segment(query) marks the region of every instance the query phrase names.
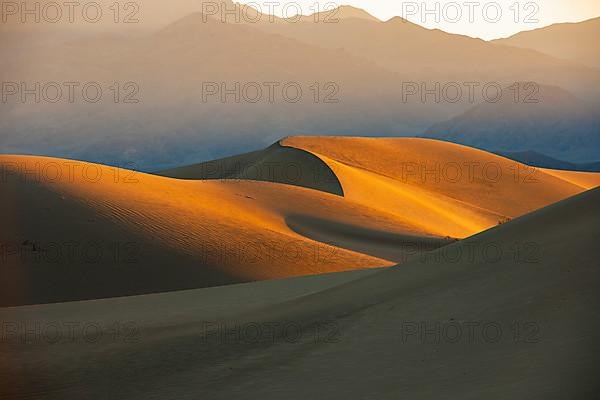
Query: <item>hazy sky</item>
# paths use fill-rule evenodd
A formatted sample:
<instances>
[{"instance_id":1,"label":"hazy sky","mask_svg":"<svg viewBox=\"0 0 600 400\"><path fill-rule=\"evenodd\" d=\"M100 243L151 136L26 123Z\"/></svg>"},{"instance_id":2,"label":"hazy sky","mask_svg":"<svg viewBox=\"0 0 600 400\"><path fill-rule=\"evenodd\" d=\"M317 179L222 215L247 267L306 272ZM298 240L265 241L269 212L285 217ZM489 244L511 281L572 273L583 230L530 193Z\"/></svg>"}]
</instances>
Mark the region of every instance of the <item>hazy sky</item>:
<instances>
[{"instance_id":1,"label":"hazy sky","mask_svg":"<svg viewBox=\"0 0 600 400\"><path fill-rule=\"evenodd\" d=\"M497 0L493 1L483 0L417 0L413 1L393 0L340 0L332 2L325 0L238 0L242 3L259 3L264 13L269 10L267 3L271 3L276 15L283 16L285 11L290 17L296 14L296 9L301 9L303 15L312 14L316 7L330 9L337 5L349 4L364 9L382 20L386 20L394 16L402 16L411 21L430 28L438 28L448 32L457 33L485 39L491 39L508 36L520 31L533 29L559 22L575 22L600 16L600 0L539 0L535 1L523 0Z\"/></svg>"}]
</instances>

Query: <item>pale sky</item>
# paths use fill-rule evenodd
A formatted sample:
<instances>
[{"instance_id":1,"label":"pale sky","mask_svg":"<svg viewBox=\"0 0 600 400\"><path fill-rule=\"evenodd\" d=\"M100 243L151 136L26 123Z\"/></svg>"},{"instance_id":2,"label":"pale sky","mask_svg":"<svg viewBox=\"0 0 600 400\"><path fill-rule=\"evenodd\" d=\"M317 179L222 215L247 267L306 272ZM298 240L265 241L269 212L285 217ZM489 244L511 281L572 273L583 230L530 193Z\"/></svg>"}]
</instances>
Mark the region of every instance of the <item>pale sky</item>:
<instances>
[{"instance_id":1,"label":"pale sky","mask_svg":"<svg viewBox=\"0 0 600 400\"><path fill-rule=\"evenodd\" d=\"M493 1L483 0L418 0L414 1L394 0L340 0L332 2L325 0L236 0L241 3L259 3L263 12L268 12L270 2L276 15L281 16L286 12L288 17L294 16L299 8L304 15L312 14L316 9L331 9L339 5L350 5L364 9L380 19L387 20L395 16L402 16L411 21L428 28L436 28L453 33L463 34L488 40L508 36L523 30L529 30L560 22L576 22L600 16L600 0L497 0Z\"/></svg>"}]
</instances>

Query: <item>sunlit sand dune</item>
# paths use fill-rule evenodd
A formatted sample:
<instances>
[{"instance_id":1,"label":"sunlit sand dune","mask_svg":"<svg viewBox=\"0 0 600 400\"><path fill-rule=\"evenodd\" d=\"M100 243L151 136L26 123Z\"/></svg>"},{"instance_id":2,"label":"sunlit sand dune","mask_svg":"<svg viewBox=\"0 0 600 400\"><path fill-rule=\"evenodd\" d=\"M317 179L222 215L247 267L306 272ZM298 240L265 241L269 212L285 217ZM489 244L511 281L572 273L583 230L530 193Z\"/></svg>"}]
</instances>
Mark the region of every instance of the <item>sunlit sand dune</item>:
<instances>
[{"instance_id":1,"label":"sunlit sand dune","mask_svg":"<svg viewBox=\"0 0 600 400\"><path fill-rule=\"evenodd\" d=\"M414 254L427 252L590 188L596 174L557 173L537 170L488 153L443 142L421 139L287 138L262 151L163 172L159 176L82 162L31 156L0 156L2 194L0 204L2 257L0 305L15 305L112 297L222 285L234 283L386 266L407 261Z\"/></svg>"},{"instance_id":2,"label":"sunlit sand dune","mask_svg":"<svg viewBox=\"0 0 600 400\"><path fill-rule=\"evenodd\" d=\"M441 141L412 138L296 137L290 137L281 141L282 145L303 149L311 152L326 162L339 178L346 199L399 216L417 226L424 232L440 236L444 235L462 238L578 193L586 189L569 180L484 151ZM574 177L586 174L573 173Z\"/></svg>"},{"instance_id":3,"label":"sunlit sand dune","mask_svg":"<svg viewBox=\"0 0 600 400\"><path fill-rule=\"evenodd\" d=\"M314 188L336 194L342 194L347 201L365 206L394 216L405 223L407 234L442 237L463 238L493 226L580 192L591 187L577 184L573 179L584 179L585 174L573 173L569 179L483 151L442 141L412 138L299 137L289 137L264 150L233 157L161 172L165 176L187 179L238 179L265 180ZM593 181L598 174L592 174L585 179ZM227 174L223 171L242 171L235 174ZM313 153L314 158L307 157L305 152ZM282 146L289 151L282 153Z\"/></svg>"},{"instance_id":4,"label":"sunlit sand dune","mask_svg":"<svg viewBox=\"0 0 600 400\"><path fill-rule=\"evenodd\" d=\"M561 179L586 189L592 189L600 186L600 173L592 172L585 172L573 171L550 169L542 169L543 172Z\"/></svg>"},{"instance_id":5,"label":"sunlit sand dune","mask_svg":"<svg viewBox=\"0 0 600 400\"><path fill-rule=\"evenodd\" d=\"M172 179L98 165L51 158L20 156L0 156L3 178L0 202L2 257L0 305L23 304L116 296L209 286L253 280L268 279L390 265L391 261L376 257L377 249L363 249L364 254L345 249L355 247L352 243L344 245L344 237L335 237L335 242L316 241L297 233L287 225L286 218L315 219L345 224L349 232L356 230L354 237L360 237L362 228L400 237L412 228L396 217L358 204L344 201L343 197L315 190L273 183L236 180L224 181L189 181Z\"/></svg>"}]
</instances>

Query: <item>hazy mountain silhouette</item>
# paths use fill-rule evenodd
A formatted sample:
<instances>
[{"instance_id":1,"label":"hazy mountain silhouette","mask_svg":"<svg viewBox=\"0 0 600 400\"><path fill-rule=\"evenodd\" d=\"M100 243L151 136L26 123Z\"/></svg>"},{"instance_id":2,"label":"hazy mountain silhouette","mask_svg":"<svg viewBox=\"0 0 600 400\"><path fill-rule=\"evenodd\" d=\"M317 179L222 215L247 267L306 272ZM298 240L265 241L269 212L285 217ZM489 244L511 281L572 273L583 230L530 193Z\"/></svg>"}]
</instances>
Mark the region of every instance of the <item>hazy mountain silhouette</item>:
<instances>
[{"instance_id":1,"label":"hazy mountain silhouette","mask_svg":"<svg viewBox=\"0 0 600 400\"><path fill-rule=\"evenodd\" d=\"M527 49L505 46L462 35L452 34L436 29L428 29L399 17L384 22L365 17L361 18L339 18L337 23L321 20L317 23L310 17L305 17L300 22L280 24L266 23L264 18L254 25L261 29L287 36L317 46L332 49L342 49L354 55L368 59L389 70L397 72L406 81L429 82L431 86L435 82L477 82L482 85L488 82L506 84L518 81L532 81L564 87L582 97L591 95L594 91L589 88L589 81L597 81L597 72L590 68L578 65ZM363 10L360 15L369 15ZM344 14L343 9L338 14Z\"/></svg>"},{"instance_id":2,"label":"hazy mountain silhouette","mask_svg":"<svg viewBox=\"0 0 600 400\"><path fill-rule=\"evenodd\" d=\"M600 146L600 119L594 109L563 89L552 86L543 86L535 87L525 83L518 84L520 96L517 102L514 96L518 91L505 88L503 98L496 103L483 102L464 113L447 121L435 124L423 136L447 140L493 151L512 152L532 150L570 161L579 162L587 160L593 161Z\"/></svg>"},{"instance_id":3,"label":"hazy mountain silhouette","mask_svg":"<svg viewBox=\"0 0 600 400\"><path fill-rule=\"evenodd\" d=\"M13 39L0 41L1 78L3 82L23 82L30 86L37 82L59 82L98 83L104 91L101 101L94 103L82 101L80 91L76 102L65 101L66 93L57 103L21 101L19 95L13 96L0 108L0 152L31 153L74 158L152 170L221 157L262 147L282 136L303 134L385 136L407 136L419 134L436 122L461 114L482 99L482 86L488 83L508 85L516 81L531 81L561 86L583 99L600 97L597 90L600 80L594 69L529 50L499 45L468 37L427 29L397 17L383 23L364 11L351 7L320 13L317 23L314 16L304 16L298 23L264 16L255 24L243 18L236 24L235 12L226 14L226 22L221 22L221 13L212 9L210 17L197 12L167 23L188 9L202 9L202 2L178 2L162 16L160 4L149 3L134 35L106 23L106 29L87 31L81 26L71 29L82 34L25 32L23 27L10 38L27 38L16 51ZM466 88L458 101L436 101L433 97L405 96L405 83L429 90L448 83L461 85L465 82L476 82L475 98L470 100ZM250 95L238 100L235 94L203 96L206 83L220 85L225 90L250 84ZM282 88L290 83L301 88L302 96L298 102L287 101L282 95ZM264 82L277 83L279 90L272 102ZM257 85L263 88L259 101L248 101ZM133 93L136 104L123 103L123 99ZM113 100L115 82L119 88L118 102ZM224 2L228 10L243 7ZM252 14L252 8L244 7L244 13Z\"/></svg>"},{"instance_id":4,"label":"hazy mountain silhouette","mask_svg":"<svg viewBox=\"0 0 600 400\"><path fill-rule=\"evenodd\" d=\"M553 158L539 152L528 150L530 151L514 152L497 152L497 154L528 165L542 168L546 168L564 170L579 171L600 172L600 162L582 163L574 163Z\"/></svg>"},{"instance_id":5,"label":"hazy mountain silhouette","mask_svg":"<svg viewBox=\"0 0 600 400\"><path fill-rule=\"evenodd\" d=\"M600 67L600 48L598 45L598 37L600 37L600 18L595 18L577 23L563 23L555 24L542 28L518 33L510 37L493 41L494 43L508 45L517 47L533 49L558 58L565 59L596 67Z\"/></svg>"}]
</instances>

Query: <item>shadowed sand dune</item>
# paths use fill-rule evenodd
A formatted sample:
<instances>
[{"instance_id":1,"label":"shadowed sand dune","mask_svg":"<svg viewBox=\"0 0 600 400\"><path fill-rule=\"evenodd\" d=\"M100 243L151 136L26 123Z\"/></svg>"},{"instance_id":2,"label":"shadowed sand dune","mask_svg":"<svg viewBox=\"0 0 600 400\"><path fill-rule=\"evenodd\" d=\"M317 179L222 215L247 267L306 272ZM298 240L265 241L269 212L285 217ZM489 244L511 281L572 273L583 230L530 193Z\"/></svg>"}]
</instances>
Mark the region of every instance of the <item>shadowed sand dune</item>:
<instances>
[{"instance_id":1,"label":"shadowed sand dune","mask_svg":"<svg viewBox=\"0 0 600 400\"><path fill-rule=\"evenodd\" d=\"M211 179L226 179L233 180L238 179L262 181L282 183L315 189L334 194L343 195L343 190L336 176L327 164L311 153L303 150L291 147L282 147L278 142L266 149L211 161L158 172L158 175L182 179L204 180Z\"/></svg>"},{"instance_id":2,"label":"shadowed sand dune","mask_svg":"<svg viewBox=\"0 0 600 400\"><path fill-rule=\"evenodd\" d=\"M201 395L215 399L304 398L350 399L376 398L539 399L592 398L597 391L599 296L598 250L595 238L600 234L600 189L593 189L412 260L399 267L380 270L360 271L188 291L95 301L0 309L1 320L25 325L93 321L105 329L123 321L132 322L131 340L115 340L108 334L92 343L80 339L54 345L34 337L28 345L19 342L18 330L1 344L0 387L4 396L42 398L196 398ZM272 326L273 334L255 334L257 326L262 328ZM492 255L480 250L493 245L502 251ZM515 252L515 245L533 251Z\"/></svg>"},{"instance_id":3,"label":"shadowed sand dune","mask_svg":"<svg viewBox=\"0 0 600 400\"><path fill-rule=\"evenodd\" d=\"M341 246L362 253L380 257L397 262L403 262L416 253L423 251L429 251L450 243L452 239L402 234L352 226L330 220L314 218L298 215L291 215L286 218L286 222L291 229L304 236L325 243L336 243Z\"/></svg>"}]
</instances>

